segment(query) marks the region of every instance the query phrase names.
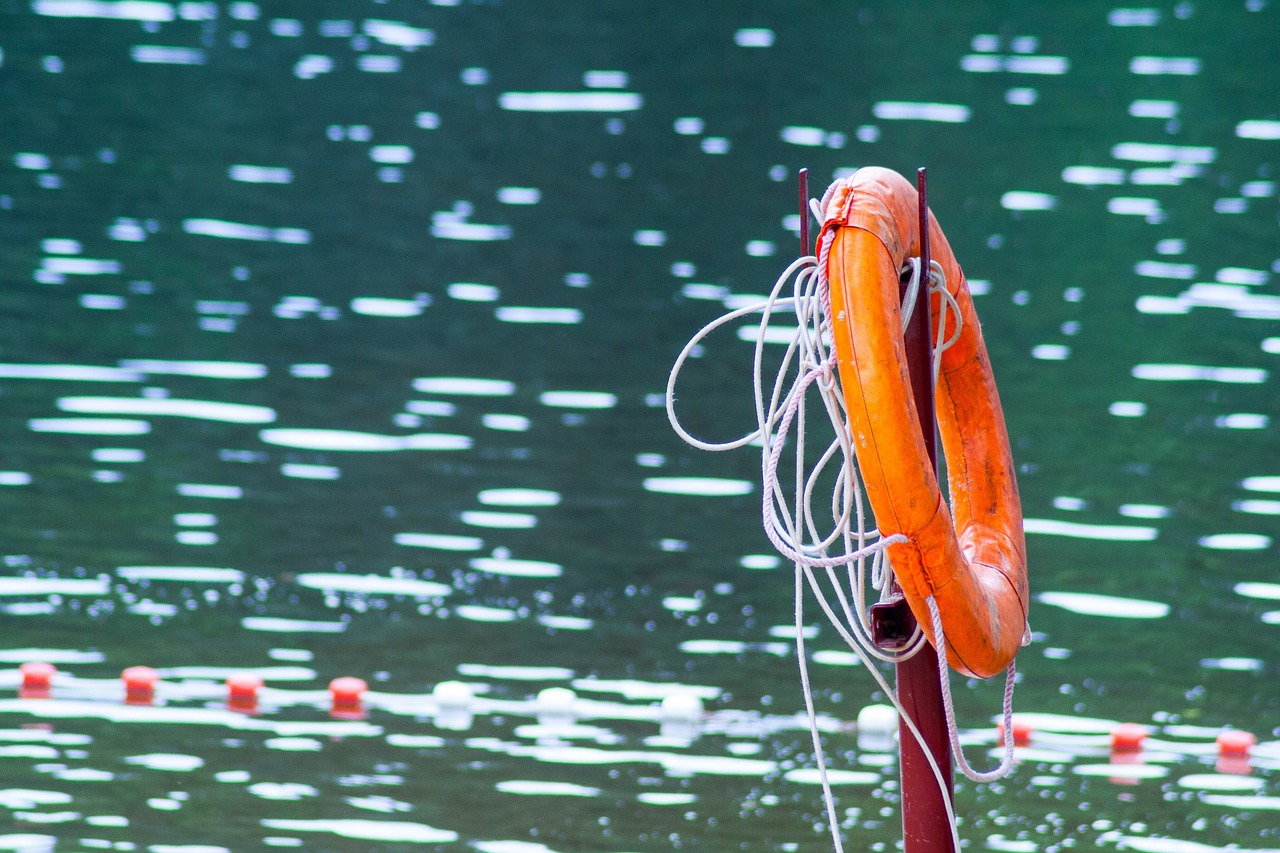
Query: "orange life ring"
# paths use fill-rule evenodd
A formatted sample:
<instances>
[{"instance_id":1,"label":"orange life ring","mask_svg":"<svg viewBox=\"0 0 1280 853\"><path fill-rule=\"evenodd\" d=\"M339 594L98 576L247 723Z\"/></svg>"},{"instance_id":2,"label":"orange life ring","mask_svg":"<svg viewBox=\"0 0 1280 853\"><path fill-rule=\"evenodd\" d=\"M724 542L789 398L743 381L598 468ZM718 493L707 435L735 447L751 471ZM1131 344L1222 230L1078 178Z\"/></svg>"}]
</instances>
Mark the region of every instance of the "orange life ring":
<instances>
[{"instance_id":1,"label":"orange life ring","mask_svg":"<svg viewBox=\"0 0 1280 853\"><path fill-rule=\"evenodd\" d=\"M1026 551L1020 503L1003 413L966 279L932 213L928 214L931 255L944 269L947 287L959 307L962 326L958 340L943 352L936 390L936 415L948 473L951 507L943 500L923 439L911 389L901 328L899 274L907 258L919 255L918 199L916 190L903 176L884 168L863 168L828 191L821 241L829 240L826 274L829 281L834 345L857 461L881 534L903 533L909 541L888 546L887 553L904 596L930 641L934 640L927 598L932 594L940 611L950 665L958 671L986 678L1007 668L1022 644L1027 623ZM935 294L931 313L936 337L941 297Z\"/></svg>"}]
</instances>

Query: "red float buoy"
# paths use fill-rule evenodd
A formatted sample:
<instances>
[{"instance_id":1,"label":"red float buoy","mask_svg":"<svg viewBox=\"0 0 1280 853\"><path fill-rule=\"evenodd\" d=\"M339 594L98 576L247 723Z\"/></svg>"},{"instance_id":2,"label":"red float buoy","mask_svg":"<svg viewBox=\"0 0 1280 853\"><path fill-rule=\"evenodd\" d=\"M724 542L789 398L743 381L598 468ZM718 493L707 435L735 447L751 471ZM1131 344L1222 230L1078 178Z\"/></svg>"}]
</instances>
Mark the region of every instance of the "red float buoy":
<instances>
[{"instance_id":1,"label":"red float buoy","mask_svg":"<svg viewBox=\"0 0 1280 853\"><path fill-rule=\"evenodd\" d=\"M1216 739L1218 754L1216 769L1219 774L1248 775L1252 772L1250 753L1257 742L1256 736L1249 732L1238 730L1229 730L1221 732Z\"/></svg>"},{"instance_id":2,"label":"red float buoy","mask_svg":"<svg viewBox=\"0 0 1280 853\"><path fill-rule=\"evenodd\" d=\"M1219 756L1224 757L1247 757L1257 742L1256 736L1249 732L1240 730L1228 730L1219 734L1216 739Z\"/></svg>"},{"instance_id":3,"label":"red float buoy","mask_svg":"<svg viewBox=\"0 0 1280 853\"><path fill-rule=\"evenodd\" d=\"M251 673L237 673L229 676L226 680L228 691L227 705L232 710L248 713L253 713L257 711L258 703L258 691L263 685L263 678Z\"/></svg>"},{"instance_id":4,"label":"red float buoy","mask_svg":"<svg viewBox=\"0 0 1280 853\"><path fill-rule=\"evenodd\" d=\"M1022 747L1029 746L1034 729L1030 723L1015 718L1012 723L1012 729L1013 739L1015 746ZM997 722L997 737L998 745L1003 745L1005 736L1003 720Z\"/></svg>"},{"instance_id":5,"label":"red float buoy","mask_svg":"<svg viewBox=\"0 0 1280 853\"><path fill-rule=\"evenodd\" d=\"M137 704L148 705L154 702L155 687L159 680L159 676L155 669L145 666L135 666L125 669L120 676L125 686L125 703L130 704Z\"/></svg>"},{"instance_id":6,"label":"red float buoy","mask_svg":"<svg viewBox=\"0 0 1280 853\"><path fill-rule=\"evenodd\" d=\"M1122 723L1111 732L1111 749L1113 753L1132 753L1141 751L1148 733L1146 727L1138 724L1128 723Z\"/></svg>"},{"instance_id":7,"label":"red float buoy","mask_svg":"<svg viewBox=\"0 0 1280 853\"><path fill-rule=\"evenodd\" d=\"M57 671L56 667L50 663L32 661L22 664L19 668L21 679L19 694L20 698L48 698L51 694L51 681Z\"/></svg>"},{"instance_id":8,"label":"red float buoy","mask_svg":"<svg viewBox=\"0 0 1280 853\"><path fill-rule=\"evenodd\" d=\"M332 701L331 716L348 719L364 717L362 704L363 696L367 689L367 683L362 679L350 676L334 678L329 687Z\"/></svg>"}]
</instances>

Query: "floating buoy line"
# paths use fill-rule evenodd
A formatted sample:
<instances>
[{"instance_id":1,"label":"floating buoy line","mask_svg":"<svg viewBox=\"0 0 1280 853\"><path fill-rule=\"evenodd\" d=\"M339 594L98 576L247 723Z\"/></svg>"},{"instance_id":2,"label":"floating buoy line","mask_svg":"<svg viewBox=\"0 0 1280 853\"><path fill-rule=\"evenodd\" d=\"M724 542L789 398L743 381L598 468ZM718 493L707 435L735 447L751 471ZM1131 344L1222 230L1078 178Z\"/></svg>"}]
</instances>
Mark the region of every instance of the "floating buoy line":
<instances>
[{"instance_id":1,"label":"floating buoy line","mask_svg":"<svg viewBox=\"0 0 1280 853\"><path fill-rule=\"evenodd\" d=\"M232 671L219 686L200 680L198 686L164 682L163 671L143 665L125 667L117 681L78 678L44 661L29 661L16 668L17 697L41 717L71 717L89 705L164 709L170 701L219 699L225 710L235 713L222 721L269 715L290 704L326 708L334 721L366 721L371 712L384 711L430 717L438 730L465 731L476 716L499 713L529 715L550 731L575 725L585 719L612 718L657 723L664 737L691 742L701 735L743 728L743 714L730 711L721 721L695 693L675 691L653 705L635 706L586 699L572 689L556 686L543 688L527 701L483 698L471 684L455 680L439 681L428 694L373 694L364 679L346 675L331 680L326 691L267 688L261 675L251 671ZM1114 771L1111 780L1124 785L1145 774L1132 768L1149 763L1154 769L1174 759L1212 760L1217 774L1248 775L1257 767L1280 769L1280 741L1261 743L1256 735L1243 729L1147 725L1129 722L1080 721L1070 717L1029 713L1014 715L1011 730L1018 756L1025 761L1048 760L1059 762L1073 757L1106 758ZM888 754L896 750L898 710L889 705L869 704L860 710L854 722L824 719L819 722L823 733L853 733L859 753ZM1002 719L993 730L966 732L966 742L1000 744L1006 739ZM757 720L760 733L793 729L792 717ZM55 712L39 700L69 703L65 712ZM123 721L145 721L146 717L123 715ZM1093 776L1102 765L1083 765Z\"/></svg>"}]
</instances>

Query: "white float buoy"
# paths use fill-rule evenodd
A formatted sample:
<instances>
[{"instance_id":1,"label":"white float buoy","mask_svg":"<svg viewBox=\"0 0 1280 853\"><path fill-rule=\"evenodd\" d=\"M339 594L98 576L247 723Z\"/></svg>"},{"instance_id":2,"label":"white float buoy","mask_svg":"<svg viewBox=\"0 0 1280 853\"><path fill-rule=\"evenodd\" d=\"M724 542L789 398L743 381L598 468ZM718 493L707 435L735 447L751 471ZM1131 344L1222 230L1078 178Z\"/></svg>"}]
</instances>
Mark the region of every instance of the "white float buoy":
<instances>
[{"instance_id":1,"label":"white float buoy","mask_svg":"<svg viewBox=\"0 0 1280 853\"><path fill-rule=\"evenodd\" d=\"M674 693L667 696L662 700L660 710L660 733L663 737L689 741L697 737L699 725L705 712L701 698L691 693Z\"/></svg>"},{"instance_id":2,"label":"white float buoy","mask_svg":"<svg viewBox=\"0 0 1280 853\"><path fill-rule=\"evenodd\" d=\"M432 695L439 707L452 709L467 708L471 705L474 695L469 685L458 681L444 681L439 683L434 687Z\"/></svg>"},{"instance_id":3,"label":"white float buoy","mask_svg":"<svg viewBox=\"0 0 1280 853\"><path fill-rule=\"evenodd\" d=\"M562 687L549 687L540 691L535 700L535 712L538 723L545 726L560 726L571 725L576 722L577 716L576 702L577 698L575 691Z\"/></svg>"},{"instance_id":4,"label":"white float buoy","mask_svg":"<svg viewBox=\"0 0 1280 853\"><path fill-rule=\"evenodd\" d=\"M661 705L661 717L663 721L678 722L695 722L701 719L704 709L702 700L696 695L689 693L673 693L663 699Z\"/></svg>"},{"instance_id":5,"label":"white float buoy","mask_svg":"<svg viewBox=\"0 0 1280 853\"><path fill-rule=\"evenodd\" d=\"M888 752L894 750L898 729L898 713L894 707L886 705L868 705L859 712L856 724L858 750L873 752Z\"/></svg>"},{"instance_id":6,"label":"white float buoy","mask_svg":"<svg viewBox=\"0 0 1280 853\"><path fill-rule=\"evenodd\" d=\"M469 685L456 681L445 681L437 684L431 692L437 706L435 721L437 726L443 729L458 731L470 729L474 714L473 709L474 693Z\"/></svg>"}]
</instances>

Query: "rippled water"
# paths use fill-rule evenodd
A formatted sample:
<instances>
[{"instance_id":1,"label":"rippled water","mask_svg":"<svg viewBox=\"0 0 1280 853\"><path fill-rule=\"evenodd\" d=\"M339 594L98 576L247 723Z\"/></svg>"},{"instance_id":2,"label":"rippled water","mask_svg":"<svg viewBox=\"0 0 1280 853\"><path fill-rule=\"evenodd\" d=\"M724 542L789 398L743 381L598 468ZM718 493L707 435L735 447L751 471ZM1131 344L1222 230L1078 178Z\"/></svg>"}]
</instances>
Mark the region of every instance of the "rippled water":
<instances>
[{"instance_id":1,"label":"rippled water","mask_svg":"<svg viewBox=\"0 0 1280 853\"><path fill-rule=\"evenodd\" d=\"M670 363L699 325L765 291L798 250L794 174L808 166L818 187L860 165L929 166L933 207L974 286L1019 465L1031 560L1033 645L1020 656L1019 719L1034 731L1010 780L957 787L962 836L972 848L1014 851L1121 848L1155 852L1279 848L1276 526L1280 500L1274 373L1280 351L1277 228L1276 8L1270 3L902 8L900 4L661 7L640 4L306 3L2 0L0 75L7 131L0 152L3 291L0 642L1 848L18 850L473 849L489 853L696 849L829 850L794 659L791 575L760 532L756 458L687 449L669 430L660 401ZM806 639L848 849L891 849L901 836L893 753L852 731L860 709L885 698L812 605ZM682 414L699 435L729 439L748 428L750 328L714 336L682 382ZM975 763L991 760L1000 687L956 679L959 719ZM58 667L50 698L19 696L19 665L39 659ZM256 714L228 709L226 678L248 672L264 680ZM127 704L120 671L141 664L160 675L153 704ZM1219 761L1214 741L1225 728L1258 736L1250 763ZM359 711L334 709L328 684L353 675L370 685ZM1108 749L1119 722L1147 726L1139 759Z\"/></svg>"}]
</instances>

